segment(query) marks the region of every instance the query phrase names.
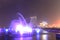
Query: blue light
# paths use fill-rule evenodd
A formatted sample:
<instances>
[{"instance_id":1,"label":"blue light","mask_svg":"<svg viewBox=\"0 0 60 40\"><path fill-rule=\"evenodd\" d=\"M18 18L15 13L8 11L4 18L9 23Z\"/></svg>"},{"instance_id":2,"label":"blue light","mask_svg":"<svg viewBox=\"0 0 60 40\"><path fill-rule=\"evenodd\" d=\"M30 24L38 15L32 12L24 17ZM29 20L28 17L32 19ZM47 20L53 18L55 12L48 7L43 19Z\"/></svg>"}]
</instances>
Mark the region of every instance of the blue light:
<instances>
[{"instance_id":1,"label":"blue light","mask_svg":"<svg viewBox=\"0 0 60 40\"><path fill-rule=\"evenodd\" d=\"M8 32L8 29L5 29L6 32Z\"/></svg>"},{"instance_id":2,"label":"blue light","mask_svg":"<svg viewBox=\"0 0 60 40\"><path fill-rule=\"evenodd\" d=\"M36 28L35 30L38 34L41 30L39 28Z\"/></svg>"}]
</instances>

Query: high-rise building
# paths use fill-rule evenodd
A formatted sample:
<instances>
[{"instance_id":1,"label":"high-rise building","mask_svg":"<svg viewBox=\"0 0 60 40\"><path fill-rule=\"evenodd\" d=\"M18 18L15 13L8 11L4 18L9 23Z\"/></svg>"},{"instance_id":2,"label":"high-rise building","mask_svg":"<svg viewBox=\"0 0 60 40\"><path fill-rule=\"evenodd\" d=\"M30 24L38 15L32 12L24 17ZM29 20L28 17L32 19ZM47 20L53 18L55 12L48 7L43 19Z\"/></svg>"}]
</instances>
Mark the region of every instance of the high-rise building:
<instances>
[{"instance_id":1,"label":"high-rise building","mask_svg":"<svg viewBox=\"0 0 60 40\"><path fill-rule=\"evenodd\" d=\"M36 27L37 25L37 16L34 16L30 17L30 25L32 25L32 27Z\"/></svg>"}]
</instances>

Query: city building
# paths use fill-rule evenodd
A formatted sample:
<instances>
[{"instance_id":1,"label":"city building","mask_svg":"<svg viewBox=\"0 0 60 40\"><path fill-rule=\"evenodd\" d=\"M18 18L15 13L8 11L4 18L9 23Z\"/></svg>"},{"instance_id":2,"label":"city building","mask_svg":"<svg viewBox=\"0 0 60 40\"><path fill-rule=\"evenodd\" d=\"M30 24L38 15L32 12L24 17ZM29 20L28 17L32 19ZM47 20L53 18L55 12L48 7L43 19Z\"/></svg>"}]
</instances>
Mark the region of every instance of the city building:
<instances>
[{"instance_id":1,"label":"city building","mask_svg":"<svg viewBox=\"0 0 60 40\"><path fill-rule=\"evenodd\" d=\"M34 16L30 17L30 25L33 27L37 27L37 16Z\"/></svg>"}]
</instances>

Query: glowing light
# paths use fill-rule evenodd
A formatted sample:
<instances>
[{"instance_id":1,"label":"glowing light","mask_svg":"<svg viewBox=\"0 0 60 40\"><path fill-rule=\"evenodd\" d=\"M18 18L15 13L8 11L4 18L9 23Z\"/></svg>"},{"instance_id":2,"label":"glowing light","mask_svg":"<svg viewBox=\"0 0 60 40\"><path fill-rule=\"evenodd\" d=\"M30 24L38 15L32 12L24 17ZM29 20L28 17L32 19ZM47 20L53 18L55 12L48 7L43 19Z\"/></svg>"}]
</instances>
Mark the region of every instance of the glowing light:
<instances>
[{"instance_id":1,"label":"glowing light","mask_svg":"<svg viewBox=\"0 0 60 40\"><path fill-rule=\"evenodd\" d=\"M0 34L2 30L0 27Z\"/></svg>"},{"instance_id":2,"label":"glowing light","mask_svg":"<svg viewBox=\"0 0 60 40\"><path fill-rule=\"evenodd\" d=\"M38 34L41 30L39 28L36 28L35 30Z\"/></svg>"},{"instance_id":3,"label":"glowing light","mask_svg":"<svg viewBox=\"0 0 60 40\"><path fill-rule=\"evenodd\" d=\"M24 27L24 32L26 32L29 33L27 32L31 33L32 32L32 28L28 27Z\"/></svg>"},{"instance_id":4,"label":"glowing light","mask_svg":"<svg viewBox=\"0 0 60 40\"><path fill-rule=\"evenodd\" d=\"M48 40L48 35L44 34L46 35L42 35L42 40Z\"/></svg>"},{"instance_id":5,"label":"glowing light","mask_svg":"<svg viewBox=\"0 0 60 40\"><path fill-rule=\"evenodd\" d=\"M38 33L36 39L37 37L37 40L41 39L40 38L40 35Z\"/></svg>"},{"instance_id":6,"label":"glowing light","mask_svg":"<svg viewBox=\"0 0 60 40\"><path fill-rule=\"evenodd\" d=\"M48 32L43 30L43 33L48 33Z\"/></svg>"},{"instance_id":7,"label":"glowing light","mask_svg":"<svg viewBox=\"0 0 60 40\"><path fill-rule=\"evenodd\" d=\"M55 29L56 28L60 28L60 19L56 20L52 23L52 25Z\"/></svg>"},{"instance_id":8,"label":"glowing light","mask_svg":"<svg viewBox=\"0 0 60 40\"><path fill-rule=\"evenodd\" d=\"M8 29L4 30L7 32L8 32Z\"/></svg>"},{"instance_id":9,"label":"glowing light","mask_svg":"<svg viewBox=\"0 0 60 40\"><path fill-rule=\"evenodd\" d=\"M32 31L32 29L29 24L28 25L24 17L22 16L24 15L22 15L19 13L18 12L19 18L18 20L13 20L11 23L10 28L17 32L19 32L21 34L27 33L31 33Z\"/></svg>"},{"instance_id":10,"label":"glowing light","mask_svg":"<svg viewBox=\"0 0 60 40\"><path fill-rule=\"evenodd\" d=\"M18 24L15 30L20 32L20 34L27 33L31 33L32 32L32 28L31 28L27 26L23 27L25 26L19 24L19 26Z\"/></svg>"},{"instance_id":11,"label":"glowing light","mask_svg":"<svg viewBox=\"0 0 60 40\"><path fill-rule=\"evenodd\" d=\"M20 32L20 34L23 34L23 31L24 29L22 25L17 25L15 30Z\"/></svg>"},{"instance_id":12,"label":"glowing light","mask_svg":"<svg viewBox=\"0 0 60 40\"><path fill-rule=\"evenodd\" d=\"M44 21L41 23L40 22L40 27L47 27L48 23Z\"/></svg>"}]
</instances>

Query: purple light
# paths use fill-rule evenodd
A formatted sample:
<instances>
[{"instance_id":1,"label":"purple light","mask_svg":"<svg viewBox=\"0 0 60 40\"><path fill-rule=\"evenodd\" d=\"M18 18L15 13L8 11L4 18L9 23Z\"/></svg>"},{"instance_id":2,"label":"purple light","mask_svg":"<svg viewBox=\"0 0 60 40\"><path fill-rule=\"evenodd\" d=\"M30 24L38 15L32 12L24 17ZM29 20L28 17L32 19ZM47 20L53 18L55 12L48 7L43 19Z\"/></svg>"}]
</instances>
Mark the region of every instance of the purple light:
<instances>
[{"instance_id":1,"label":"purple light","mask_svg":"<svg viewBox=\"0 0 60 40\"><path fill-rule=\"evenodd\" d=\"M8 32L8 29L4 30L7 32Z\"/></svg>"},{"instance_id":2,"label":"purple light","mask_svg":"<svg viewBox=\"0 0 60 40\"><path fill-rule=\"evenodd\" d=\"M16 33L18 31L21 33L19 34L23 34L23 31L24 29L22 25L16 25L16 30L15 28Z\"/></svg>"},{"instance_id":3,"label":"purple light","mask_svg":"<svg viewBox=\"0 0 60 40\"><path fill-rule=\"evenodd\" d=\"M19 31L21 35L22 34L27 33L32 33L32 28L31 28L27 26L24 27L23 25L17 25L16 30L15 28L16 32Z\"/></svg>"},{"instance_id":4,"label":"purple light","mask_svg":"<svg viewBox=\"0 0 60 40\"><path fill-rule=\"evenodd\" d=\"M32 29L29 24L28 25L24 17L22 16L24 15L19 14L21 13L18 13L19 17L18 18L20 19L16 20L13 20L11 23L10 27L11 31L12 29L16 32L19 32L21 34L28 33L32 33Z\"/></svg>"},{"instance_id":5,"label":"purple light","mask_svg":"<svg viewBox=\"0 0 60 40\"><path fill-rule=\"evenodd\" d=\"M32 28L28 27L26 27L24 28L25 32L32 32Z\"/></svg>"},{"instance_id":6,"label":"purple light","mask_svg":"<svg viewBox=\"0 0 60 40\"><path fill-rule=\"evenodd\" d=\"M0 34L2 30L0 27Z\"/></svg>"}]
</instances>

